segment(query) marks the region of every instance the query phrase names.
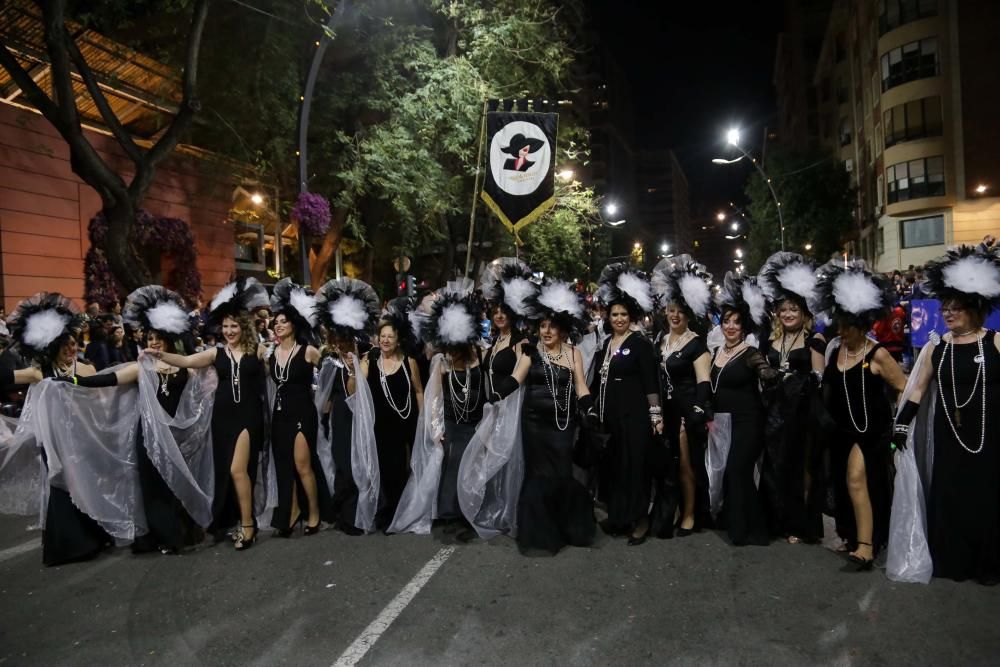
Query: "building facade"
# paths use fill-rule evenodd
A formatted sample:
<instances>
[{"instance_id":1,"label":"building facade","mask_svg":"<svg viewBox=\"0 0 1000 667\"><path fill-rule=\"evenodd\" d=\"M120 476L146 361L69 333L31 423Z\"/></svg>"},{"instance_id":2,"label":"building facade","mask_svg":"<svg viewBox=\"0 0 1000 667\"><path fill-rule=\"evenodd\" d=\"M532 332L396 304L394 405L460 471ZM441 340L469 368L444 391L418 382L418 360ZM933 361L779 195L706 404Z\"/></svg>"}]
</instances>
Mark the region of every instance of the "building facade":
<instances>
[{"instance_id":1,"label":"building facade","mask_svg":"<svg viewBox=\"0 0 1000 667\"><path fill-rule=\"evenodd\" d=\"M689 188L687 179L673 151L669 149L645 149L640 152L637 178L638 206L635 229L636 240L646 245L646 255L659 255L665 252L693 252L693 238L690 219Z\"/></svg>"}]
</instances>

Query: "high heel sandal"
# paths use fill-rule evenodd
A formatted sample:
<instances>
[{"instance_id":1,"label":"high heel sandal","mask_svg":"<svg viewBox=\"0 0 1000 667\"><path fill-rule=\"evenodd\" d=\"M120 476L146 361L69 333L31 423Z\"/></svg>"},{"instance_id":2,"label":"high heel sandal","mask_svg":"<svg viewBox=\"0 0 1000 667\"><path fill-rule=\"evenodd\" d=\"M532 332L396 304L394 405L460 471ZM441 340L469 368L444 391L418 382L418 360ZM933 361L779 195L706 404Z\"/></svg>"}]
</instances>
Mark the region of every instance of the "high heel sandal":
<instances>
[{"instance_id":1,"label":"high heel sandal","mask_svg":"<svg viewBox=\"0 0 1000 667\"><path fill-rule=\"evenodd\" d=\"M255 525L241 525L240 530L235 534L234 541L234 546L235 550L240 551L251 548L255 543L257 539L257 531ZM242 530L246 528L254 528L254 534L248 540Z\"/></svg>"},{"instance_id":2,"label":"high heel sandal","mask_svg":"<svg viewBox=\"0 0 1000 667\"><path fill-rule=\"evenodd\" d=\"M847 557L849 562L855 566L854 572L872 571L874 562L874 557L870 559L866 559L856 555L857 554L850 553ZM871 547L873 544L859 541L856 543L859 547L863 545Z\"/></svg>"},{"instance_id":3,"label":"high heel sandal","mask_svg":"<svg viewBox=\"0 0 1000 667\"><path fill-rule=\"evenodd\" d=\"M286 539L290 538L298 524L304 520L300 513L294 521L289 523L289 527L284 529L275 529L273 536L275 537Z\"/></svg>"}]
</instances>

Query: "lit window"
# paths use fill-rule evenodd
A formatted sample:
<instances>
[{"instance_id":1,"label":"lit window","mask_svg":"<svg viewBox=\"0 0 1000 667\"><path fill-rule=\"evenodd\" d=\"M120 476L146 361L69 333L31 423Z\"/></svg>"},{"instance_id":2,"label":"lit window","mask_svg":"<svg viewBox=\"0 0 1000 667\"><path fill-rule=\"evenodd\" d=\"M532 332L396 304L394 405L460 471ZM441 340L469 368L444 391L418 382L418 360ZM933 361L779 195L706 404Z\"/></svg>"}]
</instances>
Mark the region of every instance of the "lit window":
<instances>
[{"instance_id":1,"label":"lit window","mask_svg":"<svg viewBox=\"0 0 1000 667\"><path fill-rule=\"evenodd\" d=\"M944 219L942 215L906 220L901 221L901 243L903 248L921 247L944 244Z\"/></svg>"}]
</instances>

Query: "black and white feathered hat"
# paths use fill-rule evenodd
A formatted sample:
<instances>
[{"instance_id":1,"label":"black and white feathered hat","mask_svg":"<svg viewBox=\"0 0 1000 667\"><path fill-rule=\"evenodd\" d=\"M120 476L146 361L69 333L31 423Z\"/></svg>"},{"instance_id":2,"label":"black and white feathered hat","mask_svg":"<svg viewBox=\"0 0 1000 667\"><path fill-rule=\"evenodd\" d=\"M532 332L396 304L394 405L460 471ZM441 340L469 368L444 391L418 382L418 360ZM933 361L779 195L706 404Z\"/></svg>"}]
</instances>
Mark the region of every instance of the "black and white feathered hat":
<instances>
[{"instance_id":1,"label":"black and white feathered hat","mask_svg":"<svg viewBox=\"0 0 1000 667\"><path fill-rule=\"evenodd\" d=\"M987 248L963 245L948 249L947 254L928 263L925 269L924 289L941 302L956 300L979 312L988 314L994 309L1000 307L1000 251L996 248Z\"/></svg>"},{"instance_id":2,"label":"black and white feathered hat","mask_svg":"<svg viewBox=\"0 0 1000 667\"><path fill-rule=\"evenodd\" d=\"M530 299L538 290L538 286L532 281L530 268L519 259L504 256L486 264L480 274L480 283L484 299L494 307L499 307L505 310L509 316L517 318L529 318L528 303Z\"/></svg>"},{"instance_id":3,"label":"black and white feathered hat","mask_svg":"<svg viewBox=\"0 0 1000 667\"><path fill-rule=\"evenodd\" d=\"M350 339L370 335L378 321L379 311L379 299L373 288L363 281L345 277L328 281L320 289L316 296L318 320L324 327L338 337Z\"/></svg>"},{"instance_id":4,"label":"black and white feathered hat","mask_svg":"<svg viewBox=\"0 0 1000 667\"><path fill-rule=\"evenodd\" d=\"M467 280L450 282L445 288L438 290L429 312L421 321L421 339L432 344L436 349L447 353L462 352L480 339L479 325L483 304L473 293L471 280Z\"/></svg>"},{"instance_id":5,"label":"black and white feathered hat","mask_svg":"<svg viewBox=\"0 0 1000 667\"><path fill-rule=\"evenodd\" d=\"M149 285L137 289L128 295L121 314L124 323L134 328L146 331L155 331L165 338L174 339L191 329L191 315L186 309L182 298L178 294L159 285Z\"/></svg>"},{"instance_id":6,"label":"black and white feathered hat","mask_svg":"<svg viewBox=\"0 0 1000 667\"><path fill-rule=\"evenodd\" d=\"M720 290L715 297L716 306L722 314L727 310L734 310L739 313L745 334L754 333L759 336L769 323L770 314L767 307L767 300L755 277L740 276L731 271L727 272Z\"/></svg>"},{"instance_id":7,"label":"black and white feathered hat","mask_svg":"<svg viewBox=\"0 0 1000 667\"><path fill-rule=\"evenodd\" d=\"M781 251L768 258L758 273L757 282L774 308L783 301L790 300L797 304L800 308L811 314L820 312L816 305L817 299L817 284L818 278L815 264L797 253Z\"/></svg>"},{"instance_id":8,"label":"black and white feathered hat","mask_svg":"<svg viewBox=\"0 0 1000 667\"><path fill-rule=\"evenodd\" d=\"M12 337L24 356L43 363L53 359L61 347L72 337L78 335L85 320L84 316L71 301L58 293L42 292L22 301L17 307L8 320L9 329Z\"/></svg>"},{"instance_id":9,"label":"black and white feathered hat","mask_svg":"<svg viewBox=\"0 0 1000 667\"><path fill-rule=\"evenodd\" d=\"M654 310L654 301L648 276L643 271L633 268L629 264L622 262L609 265L602 270L599 280L599 287L595 295L599 303L607 308L615 304L625 305L633 321Z\"/></svg>"},{"instance_id":10,"label":"black and white feathered hat","mask_svg":"<svg viewBox=\"0 0 1000 667\"><path fill-rule=\"evenodd\" d=\"M292 323L295 329L296 337L302 340L309 340L318 324L318 313L317 300L310 289L301 286L293 282L290 278L286 277L276 283L269 303L272 316L283 315Z\"/></svg>"},{"instance_id":11,"label":"black and white feathered hat","mask_svg":"<svg viewBox=\"0 0 1000 667\"><path fill-rule=\"evenodd\" d=\"M863 260L855 260L848 263L846 267L841 262L834 260L819 268L816 286L816 307L818 312L825 314L837 321L844 320L866 331L877 321L886 316L893 304L893 291L889 281L882 276L871 272Z\"/></svg>"},{"instance_id":12,"label":"black and white feathered hat","mask_svg":"<svg viewBox=\"0 0 1000 667\"><path fill-rule=\"evenodd\" d=\"M212 300L209 307L209 318L212 324L216 326L221 325L223 319L248 313L259 308L268 308L270 303L266 290L254 277L241 277L223 287Z\"/></svg>"},{"instance_id":13,"label":"black and white feathered hat","mask_svg":"<svg viewBox=\"0 0 1000 667\"><path fill-rule=\"evenodd\" d=\"M652 290L661 308L665 308L672 303L678 304L687 314L690 319L702 320L708 317L712 306L712 294L711 289L712 277L704 265L697 262L689 255L685 254L676 257L663 259L654 268L651 282Z\"/></svg>"},{"instance_id":14,"label":"black and white feathered hat","mask_svg":"<svg viewBox=\"0 0 1000 667\"><path fill-rule=\"evenodd\" d=\"M574 339L585 331L588 324L584 317L584 303L572 284L558 280L546 279L542 284L536 294L530 299L529 304L533 321L539 323L544 320L550 320L558 326L563 335L570 339Z\"/></svg>"},{"instance_id":15,"label":"black and white feathered hat","mask_svg":"<svg viewBox=\"0 0 1000 667\"><path fill-rule=\"evenodd\" d=\"M383 322L389 322L397 332L399 347L409 356L415 356L420 353L421 345L421 332L423 319L427 315L417 310L417 304L415 298L402 296L389 301L386 311L382 316L379 325Z\"/></svg>"}]
</instances>

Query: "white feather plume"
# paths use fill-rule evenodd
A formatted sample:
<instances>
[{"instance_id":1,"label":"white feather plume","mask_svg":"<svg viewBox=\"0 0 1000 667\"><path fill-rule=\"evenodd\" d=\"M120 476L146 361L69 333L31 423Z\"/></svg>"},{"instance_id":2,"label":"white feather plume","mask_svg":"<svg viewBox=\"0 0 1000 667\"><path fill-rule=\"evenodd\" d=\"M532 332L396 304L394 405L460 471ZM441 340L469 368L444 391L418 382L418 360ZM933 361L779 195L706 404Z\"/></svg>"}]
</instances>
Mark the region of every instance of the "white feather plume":
<instances>
[{"instance_id":1,"label":"white feather plume","mask_svg":"<svg viewBox=\"0 0 1000 667\"><path fill-rule=\"evenodd\" d=\"M687 305L697 317L703 317L707 314L711 299L711 291L707 283L697 276L692 274L684 274L678 282L679 288Z\"/></svg>"},{"instance_id":2,"label":"white feather plume","mask_svg":"<svg viewBox=\"0 0 1000 667\"><path fill-rule=\"evenodd\" d=\"M867 311L878 309L882 306L882 295L877 285L864 274L856 271L846 271L834 279L832 291L837 304L844 310L853 314L858 315Z\"/></svg>"},{"instance_id":3,"label":"white feather plume","mask_svg":"<svg viewBox=\"0 0 1000 667\"><path fill-rule=\"evenodd\" d=\"M317 323L316 300L314 296L310 295L302 288L296 288L291 290L289 297L289 304L314 328Z\"/></svg>"},{"instance_id":4,"label":"white feather plume","mask_svg":"<svg viewBox=\"0 0 1000 667\"><path fill-rule=\"evenodd\" d=\"M816 298L816 291L817 277L815 271L803 263L793 263L778 272L777 280L784 289L800 296L808 303L813 303Z\"/></svg>"},{"instance_id":5,"label":"white feather plume","mask_svg":"<svg viewBox=\"0 0 1000 667\"><path fill-rule=\"evenodd\" d=\"M944 267L942 271L943 282L949 287L964 293L975 294L991 299L1000 296L1000 273L994 265L982 257L969 256L963 257Z\"/></svg>"},{"instance_id":6,"label":"white feather plume","mask_svg":"<svg viewBox=\"0 0 1000 667\"><path fill-rule=\"evenodd\" d=\"M641 309L645 312L650 312L653 308L653 303L650 291L650 284L635 274L627 271L620 274L617 283L617 287L623 292L635 300Z\"/></svg>"},{"instance_id":7,"label":"white feather plume","mask_svg":"<svg viewBox=\"0 0 1000 667\"><path fill-rule=\"evenodd\" d=\"M438 320L438 333L441 340L446 343L455 344L465 343L475 335L475 323L468 312L462 305L453 303L444 307Z\"/></svg>"},{"instance_id":8,"label":"white feather plume","mask_svg":"<svg viewBox=\"0 0 1000 667\"><path fill-rule=\"evenodd\" d=\"M583 308L575 292L568 283L560 281L553 281L541 287L538 302L542 305L555 313L567 313L574 317L580 317L583 312Z\"/></svg>"},{"instance_id":9,"label":"white feather plume","mask_svg":"<svg viewBox=\"0 0 1000 667\"><path fill-rule=\"evenodd\" d=\"M407 312L407 318L410 324L412 335L419 340L421 337L421 331L424 321L428 318L427 314L414 309Z\"/></svg>"},{"instance_id":10,"label":"white feather plume","mask_svg":"<svg viewBox=\"0 0 1000 667\"><path fill-rule=\"evenodd\" d=\"M339 298L328 306L328 310L332 320L336 325L345 327L356 330L360 330L364 329L367 322L368 316L364 303L360 300L350 296L344 295Z\"/></svg>"},{"instance_id":11,"label":"white feather plume","mask_svg":"<svg viewBox=\"0 0 1000 667\"><path fill-rule=\"evenodd\" d=\"M181 334L189 328L189 315L173 301L161 301L147 310L147 317L152 328L169 334Z\"/></svg>"},{"instance_id":12,"label":"white feather plume","mask_svg":"<svg viewBox=\"0 0 1000 667\"><path fill-rule=\"evenodd\" d=\"M743 300L748 304L752 321L757 324L761 324L766 318L766 299L760 287L746 280L741 287Z\"/></svg>"},{"instance_id":13,"label":"white feather plume","mask_svg":"<svg viewBox=\"0 0 1000 667\"><path fill-rule=\"evenodd\" d=\"M211 301L209 310L212 311L216 310L217 308L233 299L236 293L236 282L230 282L221 289Z\"/></svg>"},{"instance_id":14,"label":"white feather plume","mask_svg":"<svg viewBox=\"0 0 1000 667\"><path fill-rule=\"evenodd\" d=\"M47 347L63 334L70 320L68 315L59 313L54 310L43 310L28 317L23 336L24 343L36 349L41 350Z\"/></svg>"},{"instance_id":15,"label":"white feather plume","mask_svg":"<svg viewBox=\"0 0 1000 667\"><path fill-rule=\"evenodd\" d=\"M527 315L527 310L526 301L534 292L536 288L534 284L527 279L516 277L505 283L503 287L505 304L513 310L515 314L523 317Z\"/></svg>"}]
</instances>

